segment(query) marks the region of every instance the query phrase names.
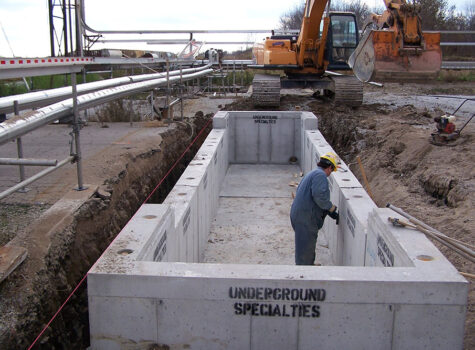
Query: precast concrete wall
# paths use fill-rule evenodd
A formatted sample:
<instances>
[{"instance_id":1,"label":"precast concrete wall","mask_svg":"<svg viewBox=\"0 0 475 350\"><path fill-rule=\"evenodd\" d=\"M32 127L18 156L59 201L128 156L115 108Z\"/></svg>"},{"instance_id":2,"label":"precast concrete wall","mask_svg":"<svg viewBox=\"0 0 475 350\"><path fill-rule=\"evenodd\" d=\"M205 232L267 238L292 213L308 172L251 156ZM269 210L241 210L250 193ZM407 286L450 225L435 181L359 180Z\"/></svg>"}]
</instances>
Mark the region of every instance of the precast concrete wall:
<instances>
[{"instance_id":1,"label":"precast concrete wall","mask_svg":"<svg viewBox=\"0 0 475 350\"><path fill-rule=\"evenodd\" d=\"M167 261L177 261L193 263L200 262L207 243L207 239L212 219L216 213L220 188L225 176L228 165L228 145L226 129L213 129L201 147L163 203L165 205L170 205L175 214L174 246L169 249L174 252Z\"/></svg>"},{"instance_id":2,"label":"precast concrete wall","mask_svg":"<svg viewBox=\"0 0 475 350\"><path fill-rule=\"evenodd\" d=\"M229 163L262 164L278 164L301 163L302 147L302 141L305 137L305 130L317 129L317 120L313 114L309 112L286 112L282 111L264 112L220 112L215 115L213 124L214 128L227 128L229 135Z\"/></svg>"},{"instance_id":3,"label":"precast concrete wall","mask_svg":"<svg viewBox=\"0 0 475 350\"><path fill-rule=\"evenodd\" d=\"M219 204L219 194L230 163L265 163L286 164L297 161L305 174L316 166L316 157L332 149L317 129L317 119L313 114L304 112L218 112L213 119L214 128L163 204L147 204L142 206L88 274L88 285L91 349L147 349L162 346L175 349L462 349L468 283L422 233L410 229L394 227L388 223L387 216L398 217L393 211L376 207L345 163L329 177L332 200L340 209L340 223L338 227L329 219L321 233L327 238L335 266L252 265L200 263L210 226Z\"/></svg>"},{"instance_id":4,"label":"precast concrete wall","mask_svg":"<svg viewBox=\"0 0 475 350\"><path fill-rule=\"evenodd\" d=\"M367 222L369 213L377 207L368 195L360 183L342 159L340 166L337 172L333 172L328 179L330 191L331 202L339 208L340 218L340 224L337 226L333 220L326 220L320 234L324 235L325 239L328 243L334 265L361 266L365 266L365 259L366 255L365 251L367 236ZM304 134L303 160L302 169L305 174L315 168L319 158L326 153L331 152L336 153L318 130L307 130Z\"/></svg>"}]
</instances>

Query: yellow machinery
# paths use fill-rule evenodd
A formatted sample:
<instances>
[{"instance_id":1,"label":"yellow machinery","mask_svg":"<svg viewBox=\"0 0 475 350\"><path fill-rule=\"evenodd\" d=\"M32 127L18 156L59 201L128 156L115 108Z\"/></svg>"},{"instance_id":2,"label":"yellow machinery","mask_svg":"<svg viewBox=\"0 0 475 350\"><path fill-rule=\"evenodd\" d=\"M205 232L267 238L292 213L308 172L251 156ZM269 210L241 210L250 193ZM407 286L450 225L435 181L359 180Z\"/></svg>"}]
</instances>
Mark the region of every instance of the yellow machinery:
<instances>
[{"instance_id":1,"label":"yellow machinery","mask_svg":"<svg viewBox=\"0 0 475 350\"><path fill-rule=\"evenodd\" d=\"M387 10L381 15L372 14L366 22L363 36L358 46L348 61L354 73L361 81L366 82L375 80L384 81L399 80L403 81L427 79L435 78L440 70L442 59L440 44L440 32L422 32L418 4L410 4L403 0L384 0Z\"/></svg>"},{"instance_id":2,"label":"yellow machinery","mask_svg":"<svg viewBox=\"0 0 475 350\"><path fill-rule=\"evenodd\" d=\"M253 82L253 97L256 105L279 105L280 88L310 88L323 90L324 94L333 98L338 103L343 103L353 106L361 106L363 95L362 83L353 76L345 75L336 76L327 74L327 70L350 70L347 61L359 43L359 36L357 22L354 14L345 12L330 12L328 8L329 0L307 0L303 19L299 35L273 35L261 43L255 45L253 51L256 63L252 68L283 70L285 77L281 79L277 76L257 74Z\"/></svg>"}]
</instances>

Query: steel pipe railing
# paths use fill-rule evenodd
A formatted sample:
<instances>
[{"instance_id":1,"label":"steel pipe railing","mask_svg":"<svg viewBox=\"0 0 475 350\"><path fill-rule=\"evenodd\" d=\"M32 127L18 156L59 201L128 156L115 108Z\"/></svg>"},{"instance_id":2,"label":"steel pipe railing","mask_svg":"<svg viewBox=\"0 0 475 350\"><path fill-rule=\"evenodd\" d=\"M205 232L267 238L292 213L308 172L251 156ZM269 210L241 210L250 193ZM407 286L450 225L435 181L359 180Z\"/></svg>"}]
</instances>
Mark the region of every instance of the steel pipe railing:
<instances>
[{"instance_id":1,"label":"steel pipe railing","mask_svg":"<svg viewBox=\"0 0 475 350\"><path fill-rule=\"evenodd\" d=\"M73 161L75 157L74 156L70 156L60 162L55 166L47 168L27 179L8 189L3 192L0 193L0 200L17 191L32 183L54 171L59 168Z\"/></svg>"},{"instance_id":2,"label":"steel pipe railing","mask_svg":"<svg viewBox=\"0 0 475 350\"><path fill-rule=\"evenodd\" d=\"M31 115L22 117L16 116L0 124L0 145L11 140L27 133L39 127L72 114L73 102L73 98L68 99L39 109ZM122 97L132 94L152 89L159 86L165 86L169 83L176 82L181 80L185 81L195 79L212 73L213 69L206 69L201 71L180 76L173 76L168 79L164 78L154 79L142 82L133 83L102 90L87 94L78 97L78 109L86 109Z\"/></svg>"},{"instance_id":3,"label":"steel pipe railing","mask_svg":"<svg viewBox=\"0 0 475 350\"><path fill-rule=\"evenodd\" d=\"M17 165L38 166L56 166L58 162L57 160L42 159L22 158L0 158L0 165Z\"/></svg>"},{"instance_id":4,"label":"steel pipe railing","mask_svg":"<svg viewBox=\"0 0 475 350\"><path fill-rule=\"evenodd\" d=\"M101 43L139 43L144 42L149 45L179 45L186 44L190 41L187 39L149 39L146 38L142 39L100 39L94 42ZM206 44L211 45L250 45L254 44L254 41L206 41ZM203 41L195 41L200 43Z\"/></svg>"},{"instance_id":5,"label":"steel pipe railing","mask_svg":"<svg viewBox=\"0 0 475 350\"><path fill-rule=\"evenodd\" d=\"M22 178L20 183L0 193L0 200L17 191L24 191L27 185L32 183L70 162L77 162L78 191L86 189L83 184L80 139L80 123L78 117L78 110L84 109L132 94L153 89L163 85L169 87L172 82L182 83L188 80L192 80L212 73L214 70L205 67L201 70L197 69L187 70L180 69L178 75L170 76L167 68L166 78L160 78L137 82L97 91L77 97L76 74L71 75L73 97L58 103L40 109L31 115L22 117L16 113L15 117L0 124L0 145L13 139L18 139L25 134L62 117L73 115L74 151L71 145L71 156L60 162L47 160L24 159L20 154L18 159L0 158L0 165L40 165L54 165L40 172L25 180ZM15 100L16 109L19 105ZM188 70L188 74L182 74Z\"/></svg>"},{"instance_id":6,"label":"steel pipe railing","mask_svg":"<svg viewBox=\"0 0 475 350\"><path fill-rule=\"evenodd\" d=\"M0 113L10 113L14 112L14 102L18 100L18 110L45 106L49 104L72 96L72 86L66 87L17 95L9 96L0 98ZM91 92L107 88L128 84L132 82L137 82L150 80L160 78L165 78L168 74L164 72L162 73L157 73L137 75L111 79L77 85L77 91L78 95L82 95ZM212 66L209 64L203 67L191 68L183 69L182 72L186 74L197 72L207 69ZM169 71L169 76L175 76L180 75L180 70Z\"/></svg>"}]
</instances>

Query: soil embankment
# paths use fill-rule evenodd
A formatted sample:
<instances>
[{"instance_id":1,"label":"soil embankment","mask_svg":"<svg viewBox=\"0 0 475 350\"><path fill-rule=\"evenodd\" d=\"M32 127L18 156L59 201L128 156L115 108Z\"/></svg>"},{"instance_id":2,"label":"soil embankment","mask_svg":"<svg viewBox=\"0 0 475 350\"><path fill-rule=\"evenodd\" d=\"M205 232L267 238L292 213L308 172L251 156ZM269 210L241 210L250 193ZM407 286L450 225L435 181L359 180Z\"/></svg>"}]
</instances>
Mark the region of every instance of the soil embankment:
<instances>
[{"instance_id":1,"label":"soil embankment","mask_svg":"<svg viewBox=\"0 0 475 350\"><path fill-rule=\"evenodd\" d=\"M28 258L0 286L0 342L2 349L26 349L32 342L94 263L186 149L198 132L208 125L206 129L184 156L153 195L149 202L157 202L164 198L193 157L211 129L210 114L197 113L195 117L171 126L151 140L142 140L143 145L120 155L103 150L84 161L90 179L101 180L100 171L93 176L94 170L109 165L115 171L115 175L89 189L93 195L75 211L73 216L56 224L46 233L37 232L45 222L41 217L26 228L24 234L13 237L12 244L23 246L28 249ZM87 300L87 288L85 280L38 342L36 348L53 349L82 349L89 346ZM55 214L51 212L60 206L55 205L42 214L54 220ZM74 177L74 170L66 170L58 178ZM18 205L0 204L2 210L18 209ZM149 121L144 127L157 128L158 124ZM25 218L21 212L16 214L18 221Z\"/></svg>"}]
</instances>

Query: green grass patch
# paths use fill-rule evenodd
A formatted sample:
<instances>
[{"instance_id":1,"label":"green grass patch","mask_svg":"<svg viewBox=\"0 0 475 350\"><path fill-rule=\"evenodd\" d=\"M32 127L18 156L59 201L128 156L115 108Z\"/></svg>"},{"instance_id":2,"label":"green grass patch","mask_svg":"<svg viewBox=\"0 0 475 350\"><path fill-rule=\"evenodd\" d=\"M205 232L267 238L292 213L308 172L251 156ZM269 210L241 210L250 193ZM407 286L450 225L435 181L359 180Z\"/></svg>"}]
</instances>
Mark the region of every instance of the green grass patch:
<instances>
[{"instance_id":1,"label":"green grass patch","mask_svg":"<svg viewBox=\"0 0 475 350\"><path fill-rule=\"evenodd\" d=\"M71 76L69 73L64 75L50 75L25 78L32 91L39 90L46 90L69 86L71 85ZM2 97L27 93L28 91L24 82L21 78L14 80L9 80L0 82L0 97ZM86 74L86 82L91 82L105 79L100 74ZM76 75L78 84L83 83L83 76L81 72Z\"/></svg>"},{"instance_id":2,"label":"green grass patch","mask_svg":"<svg viewBox=\"0 0 475 350\"><path fill-rule=\"evenodd\" d=\"M474 82L475 80L475 71L471 70L441 70L440 74L439 72L438 80L444 82Z\"/></svg>"},{"instance_id":3,"label":"green grass patch","mask_svg":"<svg viewBox=\"0 0 475 350\"><path fill-rule=\"evenodd\" d=\"M252 72L248 70L244 70L242 71L228 72L226 77L226 81L227 85L231 85L234 81L236 85L241 85L241 81L243 86L247 86L251 85L255 74Z\"/></svg>"}]
</instances>

